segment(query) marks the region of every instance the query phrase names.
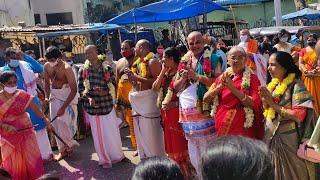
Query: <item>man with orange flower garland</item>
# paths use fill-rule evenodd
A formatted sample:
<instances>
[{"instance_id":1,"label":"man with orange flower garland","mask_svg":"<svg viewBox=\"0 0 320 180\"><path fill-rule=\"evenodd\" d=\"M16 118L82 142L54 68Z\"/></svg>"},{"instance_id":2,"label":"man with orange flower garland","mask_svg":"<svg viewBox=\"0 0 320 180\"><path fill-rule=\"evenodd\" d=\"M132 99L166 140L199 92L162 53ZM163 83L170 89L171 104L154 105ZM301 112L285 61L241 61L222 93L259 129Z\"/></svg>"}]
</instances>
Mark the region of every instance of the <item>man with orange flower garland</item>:
<instances>
[{"instance_id":1,"label":"man with orange flower garland","mask_svg":"<svg viewBox=\"0 0 320 180\"><path fill-rule=\"evenodd\" d=\"M144 159L149 157L165 155L163 129L162 131L161 124L160 111L156 104L158 95L152 89L152 85L161 71L161 65L159 60L155 59L153 54L150 50L150 44L147 40L143 39L138 41L135 47L135 53L138 58L133 64L131 70L127 67L124 72L128 75L129 79L133 84L134 88L129 94L129 98L132 108L133 113L134 129L137 144L138 148L138 152L140 159Z\"/></svg>"},{"instance_id":2,"label":"man with orange flower garland","mask_svg":"<svg viewBox=\"0 0 320 180\"><path fill-rule=\"evenodd\" d=\"M182 59L179 65L173 88L178 92L179 98L180 114L179 121L182 125L186 138L188 141L188 150L190 159L198 174L200 177L201 171L200 167L201 163L201 153L205 150L209 143L209 142L213 140L214 132L214 122L210 116L209 104L203 102L203 97L208 89L207 87L211 85L216 77L220 75L216 73L218 68L219 69L217 61L219 60L218 56L212 54L212 49L209 47L204 47L207 37L203 37L201 33L196 31L190 33L187 39L190 50Z\"/></svg>"}]
</instances>

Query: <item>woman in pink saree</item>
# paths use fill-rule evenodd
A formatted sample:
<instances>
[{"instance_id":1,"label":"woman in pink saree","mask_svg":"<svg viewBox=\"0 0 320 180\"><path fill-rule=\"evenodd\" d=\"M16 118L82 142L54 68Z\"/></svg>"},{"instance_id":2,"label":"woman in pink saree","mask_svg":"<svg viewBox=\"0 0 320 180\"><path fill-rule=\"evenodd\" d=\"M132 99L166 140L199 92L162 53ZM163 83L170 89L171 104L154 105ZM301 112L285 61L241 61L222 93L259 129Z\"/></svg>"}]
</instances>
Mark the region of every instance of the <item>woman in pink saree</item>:
<instances>
[{"instance_id":1,"label":"woman in pink saree","mask_svg":"<svg viewBox=\"0 0 320 180\"><path fill-rule=\"evenodd\" d=\"M0 83L4 84L4 89L0 93L0 142L2 163L1 166L9 172L13 180L31 180L39 178L44 172L43 162L41 158L40 151L37 142L34 129L28 114L26 113L26 109L30 107L39 117L44 117L50 130L53 130L50 122L32 101L32 96L26 92L16 89L17 85L17 78L14 72L9 71L3 73L0 77Z\"/></svg>"}]
</instances>

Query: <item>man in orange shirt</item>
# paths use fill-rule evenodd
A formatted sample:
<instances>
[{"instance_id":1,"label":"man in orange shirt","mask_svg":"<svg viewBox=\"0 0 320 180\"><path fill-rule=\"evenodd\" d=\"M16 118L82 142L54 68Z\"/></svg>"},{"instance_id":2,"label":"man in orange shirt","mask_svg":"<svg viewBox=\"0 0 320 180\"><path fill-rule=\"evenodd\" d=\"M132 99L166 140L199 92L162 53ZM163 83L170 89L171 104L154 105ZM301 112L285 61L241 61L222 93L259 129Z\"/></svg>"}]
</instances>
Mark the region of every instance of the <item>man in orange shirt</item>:
<instances>
[{"instance_id":1,"label":"man in orange shirt","mask_svg":"<svg viewBox=\"0 0 320 180\"><path fill-rule=\"evenodd\" d=\"M238 46L239 46L245 49L247 53L247 61L246 63L249 68L257 75L262 86L266 84L267 76L267 63L268 59L267 59L260 54L258 52L258 43L256 40L252 39L251 38L250 33L248 29L244 29L240 31L240 39L241 41Z\"/></svg>"},{"instance_id":2,"label":"man in orange shirt","mask_svg":"<svg viewBox=\"0 0 320 180\"><path fill-rule=\"evenodd\" d=\"M251 68L254 72L256 70L256 66L253 58L253 54L257 53L258 47L258 42L250 37L250 33L248 29L244 29L240 31L240 39L241 41L238 46L239 46L245 49L248 55L247 66Z\"/></svg>"}]
</instances>

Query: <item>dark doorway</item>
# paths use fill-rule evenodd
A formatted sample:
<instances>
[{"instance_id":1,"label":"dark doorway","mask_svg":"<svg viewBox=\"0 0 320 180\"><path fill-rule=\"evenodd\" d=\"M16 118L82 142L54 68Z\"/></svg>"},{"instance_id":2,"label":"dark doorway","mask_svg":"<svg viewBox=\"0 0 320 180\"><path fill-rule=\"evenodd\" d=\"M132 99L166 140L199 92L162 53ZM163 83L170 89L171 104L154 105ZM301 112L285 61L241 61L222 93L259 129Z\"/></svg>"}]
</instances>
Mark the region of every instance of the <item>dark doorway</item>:
<instances>
[{"instance_id":1,"label":"dark doorway","mask_svg":"<svg viewBox=\"0 0 320 180\"><path fill-rule=\"evenodd\" d=\"M71 12L67 12L65 13L60 13L46 14L47 21L47 25L51 25L68 24L73 24L72 12L71 14Z\"/></svg>"},{"instance_id":2,"label":"dark doorway","mask_svg":"<svg viewBox=\"0 0 320 180\"><path fill-rule=\"evenodd\" d=\"M41 24L41 21L40 14L34 14L35 23L36 24L34 25Z\"/></svg>"}]
</instances>

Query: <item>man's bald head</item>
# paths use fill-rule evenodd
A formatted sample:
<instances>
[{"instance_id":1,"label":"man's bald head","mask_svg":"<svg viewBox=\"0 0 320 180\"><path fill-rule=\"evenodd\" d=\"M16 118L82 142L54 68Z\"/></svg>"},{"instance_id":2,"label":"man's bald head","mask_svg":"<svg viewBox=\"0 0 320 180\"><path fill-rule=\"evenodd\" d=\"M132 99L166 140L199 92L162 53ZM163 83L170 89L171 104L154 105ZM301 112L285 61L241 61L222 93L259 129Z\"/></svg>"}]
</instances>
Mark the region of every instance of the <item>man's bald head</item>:
<instances>
[{"instance_id":1,"label":"man's bald head","mask_svg":"<svg viewBox=\"0 0 320 180\"><path fill-rule=\"evenodd\" d=\"M141 46L145 49L150 50L150 42L149 41L145 39L142 39L138 41L137 44L137 45Z\"/></svg>"},{"instance_id":2,"label":"man's bald head","mask_svg":"<svg viewBox=\"0 0 320 180\"><path fill-rule=\"evenodd\" d=\"M85 47L85 51L90 50L96 50L98 53L98 50L96 46L94 45L88 45Z\"/></svg>"},{"instance_id":3,"label":"man's bald head","mask_svg":"<svg viewBox=\"0 0 320 180\"><path fill-rule=\"evenodd\" d=\"M196 56L199 56L200 57L203 52L204 48L204 41L203 37L201 33L197 31L194 31L189 34L187 39L189 48L192 53Z\"/></svg>"},{"instance_id":4,"label":"man's bald head","mask_svg":"<svg viewBox=\"0 0 320 180\"><path fill-rule=\"evenodd\" d=\"M89 45L85 47L85 53L86 59L88 59L92 64L92 61L97 61L98 59L98 50L96 46L94 45Z\"/></svg>"},{"instance_id":5,"label":"man's bald head","mask_svg":"<svg viewBox=\"0 0 320 180\"><path fill-rule=\"evenodd\" d=\"M201 33L197 31L195 31L191 32L188 36L187 38L188 42L190 40L188 39L197 38L203 39L203 37Z\"/></svg>"},{"instance_id":6,"label":"man's bald head","mask_svg":"<svg viewBox=\"0 0 320 180\"><path fill-rule=\"evenodd\" d=\"M135 50L137 56L143 57L147 55L150 51L150 43L149 41L145 39L142 39L140 40L136 43Z\"/></svg>"}]
</instances>

